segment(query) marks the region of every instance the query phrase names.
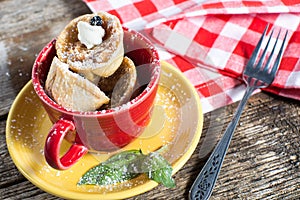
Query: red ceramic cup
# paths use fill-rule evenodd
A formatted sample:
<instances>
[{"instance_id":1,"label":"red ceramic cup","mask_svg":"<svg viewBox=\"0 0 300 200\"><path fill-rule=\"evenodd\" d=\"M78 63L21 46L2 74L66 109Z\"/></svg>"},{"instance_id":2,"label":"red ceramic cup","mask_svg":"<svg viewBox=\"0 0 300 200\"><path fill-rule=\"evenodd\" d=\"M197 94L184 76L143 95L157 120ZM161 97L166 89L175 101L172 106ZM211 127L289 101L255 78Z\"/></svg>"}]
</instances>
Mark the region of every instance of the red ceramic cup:
<instances>
[{"instance_id":1,"label":"red ceramic cup","mask_svg":"<svg viewBox=\"0 0 300 200\"><path fill-rule=\"evenodd\" d=\"M125 146L139 136L150 121L151 113L158 86L161 68L157 51L151 42L138 32L124 28L124 47L125 55L132 59L136 66L137 72L137 80L140 86L144 85L143 89L134 99L123 105L113 109L91 112L73 112L64 108L51 99L45 92L44 87L48 72L53 58L56 54L55 45L55 39L45 46L39 54L33 66L32 75L32 79L35 91L39 97L53 125L48 134L45 144L44 152L47 163L54 168L60 170L69 168L88 152L106 152L116 150ZM67 152L61 157L59 156L61 144L64 138L72 144Z\"/></svg>"}]
</instances>

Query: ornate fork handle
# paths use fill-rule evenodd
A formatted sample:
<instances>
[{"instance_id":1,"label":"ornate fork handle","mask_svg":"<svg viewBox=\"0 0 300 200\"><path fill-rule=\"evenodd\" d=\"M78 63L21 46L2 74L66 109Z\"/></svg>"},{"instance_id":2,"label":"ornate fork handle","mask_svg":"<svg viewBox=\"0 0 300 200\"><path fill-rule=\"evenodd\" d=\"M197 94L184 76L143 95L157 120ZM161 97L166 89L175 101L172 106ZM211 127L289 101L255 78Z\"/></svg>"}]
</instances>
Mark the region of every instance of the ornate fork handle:
<instances>
[{"instance_id":1,"label":"ornate fork handle","mask_svg":"<svg viewBox=\"0 0 300 200\"><path fill-rule=\"evenodd\" d=\"M224 159L231 140L235 129L237 125L241 115L243 109L247 101L253 92L257 88L253 87L247 86L244 96L240 102L236 112L232 120L229 124L222 138L218 143L208 160L193 184L189 193L189 200L201 200L208 199L211 195L219 173Z\"/></svg>"}]
</instances>

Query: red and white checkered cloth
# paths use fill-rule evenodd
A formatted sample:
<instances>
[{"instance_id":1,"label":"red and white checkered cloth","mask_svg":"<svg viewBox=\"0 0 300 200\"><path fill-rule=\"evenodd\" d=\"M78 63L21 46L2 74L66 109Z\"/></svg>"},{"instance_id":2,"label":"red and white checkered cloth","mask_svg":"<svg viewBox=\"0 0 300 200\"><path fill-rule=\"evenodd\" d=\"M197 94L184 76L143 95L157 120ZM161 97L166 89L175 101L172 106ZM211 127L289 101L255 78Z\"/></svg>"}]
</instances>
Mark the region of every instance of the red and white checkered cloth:
<instances>
[{"instance_id":1,"label":"red and white checkered cloth","mask_svg":"<svg viewBox=\"0 0 300 200\"><path fill-rule=\"evenodd\" d=\"M124 26L140 31L152 40L158 47L161 60L165 60L181 70L190 80L199 92L205 113L241 99L245 87L241 80L241 73L261 35L266 25L270 24L270 29L274 27L275 32L289 30L288 41L277 76L271 86L264 90L283 96L300 100L300 0L236 0L137 0L83 0L93 12L106 11L117 16Z\"/></svg>"}]
</instances>

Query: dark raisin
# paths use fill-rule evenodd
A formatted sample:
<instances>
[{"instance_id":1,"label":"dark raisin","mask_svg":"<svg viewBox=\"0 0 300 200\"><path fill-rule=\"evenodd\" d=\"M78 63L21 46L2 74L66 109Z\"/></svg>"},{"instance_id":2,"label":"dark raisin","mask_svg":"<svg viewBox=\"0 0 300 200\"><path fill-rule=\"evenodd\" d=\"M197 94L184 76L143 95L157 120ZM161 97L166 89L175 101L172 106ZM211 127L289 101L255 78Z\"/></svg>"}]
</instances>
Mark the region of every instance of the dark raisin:
<instances>
[{"instance_id":1,"label":"dark raisin","mask_svg":"<svg viewBox=\"0 0 300 200\"><path fill-rule=\"evenodd\" d=\"M100 16L93 16L95 17L91 18L90 23L91 25L96 26L101 26L103 23L103 21Z\"/></svg>"}]
</instances>

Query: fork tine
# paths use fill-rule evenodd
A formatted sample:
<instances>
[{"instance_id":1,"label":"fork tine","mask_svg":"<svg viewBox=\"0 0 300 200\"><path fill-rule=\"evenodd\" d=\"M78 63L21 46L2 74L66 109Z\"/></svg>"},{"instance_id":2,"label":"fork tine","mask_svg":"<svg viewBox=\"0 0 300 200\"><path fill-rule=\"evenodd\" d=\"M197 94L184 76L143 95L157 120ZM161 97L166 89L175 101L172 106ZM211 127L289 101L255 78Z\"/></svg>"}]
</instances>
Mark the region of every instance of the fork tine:
<instances>
[{"instance_id":1,"label":"fork tine","mask_svg":"<svg viewBox=\"0 0 300 200\"><path fill-rule=\"evenodd\" d=\"M254 66L254 64L258 56L258 54L260 50L263 40L266 34L267 30L269 26L269 24L266 25L268 26L266 26L262 35L252 54L245 68L246 69L247 69L252 66Z\"/></svg>"},{"instance_id":2,"label":"fork tine","mask_svg":"<svg viewBox=\"0 0 300 200\"><path fill-rule=\"evenodd\" d=\"M283 48L284 48L288 33L288 31L286 31L285 36L280 49L276 59L274 63L274 65L270 73L274 75L275 75L278 69L283 53ZM274 77L275 79L275 76Z\"/></svg>"},{"instance_id":3,"label":"fork tine","mask_svg":"<svg viewBox=\"0 0 300 200\"><path fill-rule=\"evenodd\" d=\"M273 56L275 49L277 45L278 40L281 32L281 30L279 30L279 32L277 36L276 40L271 52L267 61L264 68L264 71L268 71L270 66L271 60ZM271 39L272 34L270 37Z\"/></svg>"},{"instance_id":4,"label":"fork tine","mask_svg":"<svg viewBox=\"0 0 300 200\"><path fill-rule=\"evenodd\" d=\"M260 58L260 59L255 67L257 70L258 71L259 69L260 71L263 65L263 63L265 59L268 47L270 43L273 33L274 29L272 30L267 43ZM276 45L275 43L274 47ZM269 59L270 61L270 56ZM277 43L277 40L276 41Z\"/></svg>"}]
</instances>

